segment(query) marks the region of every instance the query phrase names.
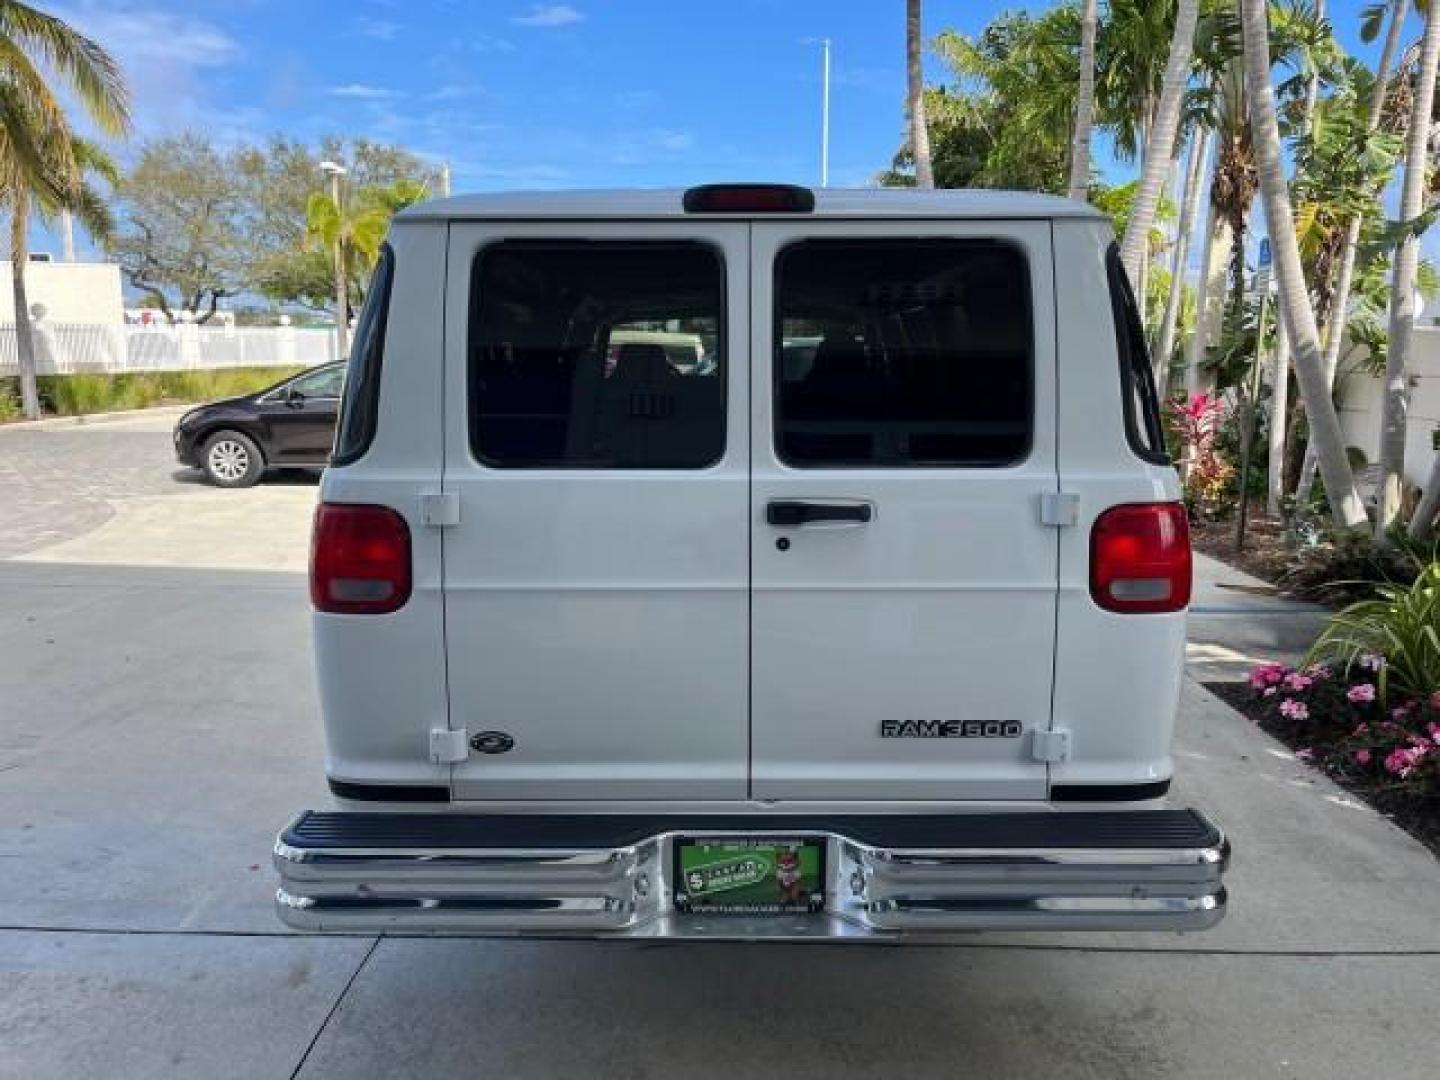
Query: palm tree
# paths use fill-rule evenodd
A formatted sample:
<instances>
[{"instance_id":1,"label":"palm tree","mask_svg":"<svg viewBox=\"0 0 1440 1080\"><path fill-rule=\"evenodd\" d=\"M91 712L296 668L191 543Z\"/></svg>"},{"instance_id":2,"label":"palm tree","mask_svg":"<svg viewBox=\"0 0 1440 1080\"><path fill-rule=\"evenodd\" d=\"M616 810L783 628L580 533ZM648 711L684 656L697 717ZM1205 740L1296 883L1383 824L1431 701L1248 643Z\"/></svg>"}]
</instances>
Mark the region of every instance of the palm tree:
<instances>
[{"instance_id":1,"label":"palm tree","mask_svg":"<svg viewBox=\"0 0 1440 1080\"><path fill-rule=\"evenodd\" d=\"M1432 0L1425 13L1425 27L1407 133L1406 157L1399 214L1406 229L1395 253L1390 300L1389 325L1379 457L1381 478L1375 526L1377 542L1387 543L1388 530L1399 514L1403 487L1408 399L1407 371L1415 317L1414 299L1420 239L1413 224L1420 217L1425 199L1429 141L1436 79L1440 64L1440 6Z\"/></svg>"},{"instance_id":2,"label":"palm tree","mask_svg":"<svg viewBox=\"0 0 1440 1080\"><path fill-rule=\"evenodd\" d=\"M1260 191L1278 279L1278 304L1290 339L1296 376L1310 421L1312 441L1316 444L1319 465L1337 526L1344 531L1366 523L1365 511L1355 487L1338 419L1323 378L1317 326L1303 273L1282 156L1271 71L1266 0L1241 0L1241 16L1247 94Z\"/></svg>"},{"instance_id":3,"label":"palm tree","mask_svg":"<svg viewBox=\"0 0 1440 1080\"><path fill-rule=\"evenodd\" d=\"M1325 0L1290 0L1271 9L1278 24L1276 36L1284 39L1282 46L1299 72L1292 81L1304 79L1304 91L1298 119L1299 144L1304 147L1312 139L1323 66L1333 66L1337 51L1330 25L1325 16ZM1278 323L1272 363L1270 414L1268 436L1266 509L1271 516L1279 516L1283 507L1285 454L1290 413L1289 400L1290 345L1282 319Z\"/></svg>"},{"instance_id":4,"label":"palm tree","mask_svg":"<svg viewBox=\"0 0 1440 1080\"><path fill-rule=\"evenodd\" d=\"M1148 258L1148 238L1165 181L1173 160L1174 143L1180 123L1186 87L1189 79L1199 0L1178 0L1174 26L1154 126L1147 139L1140 187L1133 212L1121 244L1121 259L1132 282L1140 282L1142 261Z\"/></svg>"},{"instance_id":5,"label":"palm tree","mask_svg":"<svg viewBox=\"0 0 1440 1080\"><path fill-rule=\"evenodd\" d=\"M306 214L307 237L311 244L324 251L334 251L338 244L345 283L347 317L363 301L364 284L377 261L392 217L396 212L425 198L427 194L427 186L419 181L402 180L390 185L361 188L354 196L338 205L328 193L313 192L307 201Z\"/></svg>"},{"instance_id":6,"label":"palm tree","mask_svg":"<svg viewBox=\"0 0 1440 1080\"><path fill-rule=\"evenodd\" d=\"M24 280L28 251L27 233L31 210L71 209L85 217L98 208L84 182L85 169L98 161L88 144L74 138L58 94L48 85L42 71L57 78L95 124L105 133L119 135L129 128L128 99L117 63L103 48L61 20L15 0L0 0L0 195L11 215L11 257L22 408L26 418L39 418L40 408L36 379L34 339Z\"/></svg>"},{"instance_id":7,"label":"palm tree","mask_svg":"<svg viewBox=\"0 0 1440 1080\"><path fill-rule=\"evenodd\" d=\"M1080 74L1067 194L1071 199L1084 200L1088 191L1089 178L1090 148L1094 118L1095 62L1097 27L1097 0L1083 0L1081 19Z\"/></svg>"},{"instance_id":8,"label":"palm tree","mask_svg":"<svg viewBox=\"0 0 1440 1080\"><path fill-rule=\"evenodd\" d=\"M914 159L916 187L933 189L934 181L925 108L922 57L922 25L920 0L907 0L906 23L907 99L911 146Z\"/></svg>"},{"instance_id":9,"label":"palm tree","mask_svg":"<svg viewBox=\"0 0 1440 1080\"><path fill-rule=\"evenodd\" d=\"M1205 167L1209 154L1209 129L1196 124L1191 140L1191 148L1186 174L1185 189L1171 269L1171 277L1154 359L1156 383L1163 395L1166 391L1184 287L1185 272L1204 178Z\"/></svg>"},{"instance_id":10,"label":"palm tree","mask_svg":"<svg viewBox=\"0 0 1440 1080\"><path fill-rule=\"evenodd\" d=\"M1322 364L1322 372L1327 386L1333 386L1341 350L1363 218L1358 212L1349 218L1339 255L1330 304ZM1376 70L1367 119L1367 132L1373 132L1379 127L1384 108L1392 66L1399 45L1400 35L1408 10L1408 0L1388 0L1388 29ZM1308 450L1296 492L1296 504L1307 503L1316 468L1316 449L1312 444ZM1387 8L1369 9L1362 27L1362 38L1368 42L1376 36Z\"/></svg>"}]
</instances>

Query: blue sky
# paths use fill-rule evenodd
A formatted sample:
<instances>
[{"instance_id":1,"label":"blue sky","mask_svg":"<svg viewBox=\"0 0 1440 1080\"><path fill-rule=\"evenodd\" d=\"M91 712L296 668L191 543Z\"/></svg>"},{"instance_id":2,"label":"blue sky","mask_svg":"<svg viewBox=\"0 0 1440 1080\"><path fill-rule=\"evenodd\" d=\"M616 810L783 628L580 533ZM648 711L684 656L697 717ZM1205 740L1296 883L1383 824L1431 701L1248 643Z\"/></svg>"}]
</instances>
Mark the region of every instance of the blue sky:
<instances>
[{"instance_id":1,"label":"blue sky","mask_svg":"<svg viewBox=\"0 0 1440 1080\"><path fill-rule=\"evenodd\" d=\"M819 175L820 37L833 41L831 184L862 185L887 164L901 135L904 82L903 2L897 0L575 0L571 3L532 3L526 0L66 0L46 7L86 30L120 58L132 86L138 134L142 137L196 130L221 143L257 140L275 132L310 140L332 132L394 142L452 166L456 191L534 187L674 185L725 178L761 178L814 183ZM926 0L926 35L951 27L974 32L1002 8L1049 6L990 0ZM1371 60L1379 48L1357 41L1359 0L1331 0L1332 15L1345 45Z\"/></svg>"}]
</instances>

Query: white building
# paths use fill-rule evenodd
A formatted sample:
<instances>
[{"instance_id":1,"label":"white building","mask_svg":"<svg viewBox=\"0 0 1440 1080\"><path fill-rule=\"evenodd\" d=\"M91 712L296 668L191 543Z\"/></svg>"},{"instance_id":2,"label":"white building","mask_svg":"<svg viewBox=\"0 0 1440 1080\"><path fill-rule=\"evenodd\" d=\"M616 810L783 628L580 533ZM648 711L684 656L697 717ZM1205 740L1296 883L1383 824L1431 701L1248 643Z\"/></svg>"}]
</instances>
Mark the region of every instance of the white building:
<instances>
[{"instance_id":1,"label":"white building","mask_svg":"<svg viewBox=\"0 0 1440 1080\"><path fill-rule=\"evenodd\" d=\"M57 324L80 324L110 326L120 329L125 326L120 267L111 263L69 263L33 261L27 264L25 278L30 306L43 305L43 320ZM7 260L0 264L3 280L0 284L0 323L14 324L13 291L11 287L11 263Z\"/></svg>"}]
</instances>

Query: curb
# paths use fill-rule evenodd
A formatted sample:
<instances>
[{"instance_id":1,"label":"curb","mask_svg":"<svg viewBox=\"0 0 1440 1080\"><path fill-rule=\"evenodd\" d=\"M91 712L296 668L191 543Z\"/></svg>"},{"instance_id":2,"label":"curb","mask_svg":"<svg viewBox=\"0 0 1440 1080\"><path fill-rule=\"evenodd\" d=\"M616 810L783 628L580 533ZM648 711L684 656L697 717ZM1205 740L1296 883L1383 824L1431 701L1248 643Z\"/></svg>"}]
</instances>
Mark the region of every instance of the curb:
<instances>
[{"instance_id":1,"label":"curb","mask_svg":"<svg viewBox=\"0 0 1440 1080\"><path fill-rule=\"evenodd\" d=\"M46 417L34 421L18 420L0 426L0 430L42 430L117 422L144 417L161 417L172 413L177 415L196 406L192 404L178 404L153 406L147 408L70 416Z\"/></svg>"}]
</instances>

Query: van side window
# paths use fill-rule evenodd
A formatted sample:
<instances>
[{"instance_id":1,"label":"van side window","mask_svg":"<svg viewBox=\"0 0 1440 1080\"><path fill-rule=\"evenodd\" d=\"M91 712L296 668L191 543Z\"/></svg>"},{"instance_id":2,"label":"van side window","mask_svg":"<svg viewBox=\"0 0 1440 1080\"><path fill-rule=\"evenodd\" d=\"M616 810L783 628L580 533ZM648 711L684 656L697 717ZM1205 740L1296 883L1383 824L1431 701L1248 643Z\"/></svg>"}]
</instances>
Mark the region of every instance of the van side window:
<instances>
[{"instance_id":1,"label":"van side window","mask_svg":"<svg viewBox=\"0 0 1440 1080\"><path fill-rule=\"evenodd\" d=\"M725 451L726 370L723 335L723 265L720 254L708 244L689 242L506 241L489 246L477 255L472 273L468 386L471 447L478 459L491 466L505 468L690 469L712 465Z\"/></svg>"},{"instance_id":2,"label":"van side window","mask_svg":"<svg viewBox=\"0 0 1440 1080\"><path fill-rule=\"evenodd\" d=\"M381 370L391 288L394 271L394 254L386 243L371 277L366 300L352 336L350 356L347 364L335 445L331 460L335 466L355 462L368 450L375 433Z\"/></svg>"},{"instance_id":3,"label":"van side window","mask_svg":"<svg viewBox=\"0 0 1440 1080\"><path fill-rule=\"evenodd\" d=\"M1032 431L1032 323L1027 262L1021 250L1003 243L983 240L856 240L804 240L780 252L776 266L776 449L782 460L797 467L854 466L894 467L1001 466L1017 462L1028 454Z\"/></svg>"},{"instance_id":4,"label":"van side window","mask_svg":"<svg viewBox=\"0 0 1440 1080\"><path fill-rule=\"evenodd\" d=\"M1144 460L1163 465L1171 464L1165 444L1158 397L1149 353L1137 304L1117 246L1112 244L1107 253L1107 271L1121 372L1127 440L1135 453Z\"/></svg>"}]
</instances>

